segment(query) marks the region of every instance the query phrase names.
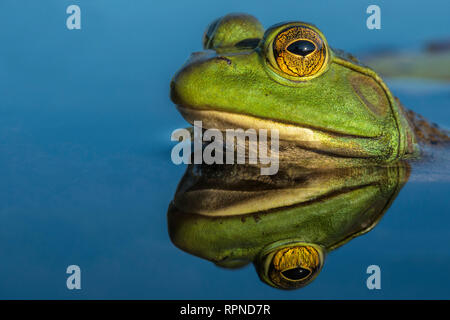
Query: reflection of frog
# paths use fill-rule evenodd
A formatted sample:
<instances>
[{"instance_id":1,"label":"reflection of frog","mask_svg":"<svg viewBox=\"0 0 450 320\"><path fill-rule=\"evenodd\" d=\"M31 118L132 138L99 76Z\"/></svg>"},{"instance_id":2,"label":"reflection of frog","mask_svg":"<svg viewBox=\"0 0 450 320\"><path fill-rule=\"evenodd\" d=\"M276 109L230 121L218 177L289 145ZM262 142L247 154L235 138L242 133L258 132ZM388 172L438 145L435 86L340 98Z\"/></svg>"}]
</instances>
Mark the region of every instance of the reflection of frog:
<instances>
[{"instance_id":1,"label":"reflection of frog","mask_svg":"<svg viewBox=\"0 0 450 320\"><path fill-rule=\"evenodd\" d=\"M227 268L235 268L253 262L260 277L263 281L277 288L290 289L304 286L315 278L323 266L325 254L373 228L390 205L408 178L409 170L407 165L400 162L396 166L383 168L376 166L317 171L307 170L295 166L281 167L276 176L261 176L257 167L245 165L190 165L181 181L168 211L169 234L173 243L181 249Z\"/></svg>"},{"instance_id":2,"label":"reflection of frog","mask_svg":"<svg viewBox=\"0 0 450 320\"><path fill-rule=\"evenodd\" d=\"M308 158L309 162L301 165L309 167L354 166L357 162L382 164L418 155L418 142L448 140L447 136L426 122L418 121L414 114L404 110L378 75L372 70L359 64L354 57L329 47L323 34L314 26L301 22L292 22L275 25L264 31L260 23L252 16L241 14L231 14L216 20L208 27L203 40L204 51L194 53L186 64L180 69L171 82L171 97L181 113L188 121L203 120L203 128L217 128L223 130L229 128L278 129L280 138L284 144L279 151L293 159Z\"/></svg>"}]
</instances>

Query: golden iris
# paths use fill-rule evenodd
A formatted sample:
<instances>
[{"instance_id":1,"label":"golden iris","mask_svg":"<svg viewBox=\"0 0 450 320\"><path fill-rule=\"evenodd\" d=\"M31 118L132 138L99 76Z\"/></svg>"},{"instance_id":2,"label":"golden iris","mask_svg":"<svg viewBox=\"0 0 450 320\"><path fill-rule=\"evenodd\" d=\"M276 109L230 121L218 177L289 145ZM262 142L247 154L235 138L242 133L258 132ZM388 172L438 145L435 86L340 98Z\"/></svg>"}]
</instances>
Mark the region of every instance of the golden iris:
<instances>
[{"instance_id":1,"label":"golden iris","mask_svg":"<svg viewBox=\"0 0 450 320\"><path fill-rule=\"evenodd\" d=\"M327 52L325 43L318 33L314 30L306 26L290 26L279 33L275 38L273 42L273 55L279 69L290 76L299 77L310 77L322 70L325 65Z\"/></svg>"}]
</instances>

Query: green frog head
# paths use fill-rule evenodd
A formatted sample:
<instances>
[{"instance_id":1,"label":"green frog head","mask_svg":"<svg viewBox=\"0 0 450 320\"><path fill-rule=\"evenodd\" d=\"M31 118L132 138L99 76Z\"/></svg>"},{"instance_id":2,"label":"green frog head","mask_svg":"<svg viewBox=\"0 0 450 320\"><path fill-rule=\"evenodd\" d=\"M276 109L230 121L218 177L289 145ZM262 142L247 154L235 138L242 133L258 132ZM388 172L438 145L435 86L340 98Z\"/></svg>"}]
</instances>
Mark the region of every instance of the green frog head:
<instances>
[{"instance_id":1,"label":"green frog head","mask_svg":"<svg viewBox=\"0 0 450 320\"><path fill-rule=\"evenodd\" d=\"M216 128L222 130L230 128L278 129L280 140L286 141L302 149L335 157L365 159L378 163L385 163L404 158L417 152L416 140L400 106L380 77L372 70L362 65L352 56L331 48L322 32L313 25L297 21L278 24L264 30L260 22L251 16L243 14L231 14L215 20L207 29L203 39L203 51L193 53L190 58L174 76L171 83L171 98L187 121L202 120L204 128Z\"/></svg>"},{"instance_id":2,"label":"green frog head","mask_svg":"<svg viewBox=\"0 0 450 320\"><path fill-rule=\"evenodd\" d=\"M327 254L354 238L371 230L389 207L408 177L409 166L399 161L395 166L383 167L371 166L318 171L294 166L282 166L275 176L261 176L258 168L247 165L190 165L187 170L169 207L168 214L169 235L173 243L182 250L211 261L224 268L237 268L252 262L262 281L276 288L291 289L303 287L315 279L322 269Z\"/></svg>"}]
</instances>

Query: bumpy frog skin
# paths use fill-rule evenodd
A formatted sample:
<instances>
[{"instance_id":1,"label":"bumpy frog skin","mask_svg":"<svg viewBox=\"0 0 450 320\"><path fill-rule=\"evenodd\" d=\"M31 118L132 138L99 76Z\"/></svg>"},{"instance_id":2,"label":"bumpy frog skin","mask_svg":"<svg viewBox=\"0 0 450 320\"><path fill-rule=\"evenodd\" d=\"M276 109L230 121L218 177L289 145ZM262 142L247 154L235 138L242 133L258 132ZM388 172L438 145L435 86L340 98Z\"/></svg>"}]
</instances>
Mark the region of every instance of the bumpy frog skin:
<instances>
[{"instance_id":1,"label":"bumpy frog skin","mask_svg":"<svg viewBox=\"0 0 450 320\"><path fill-rule=\"evenodd\" d=\"M190 165L180 183L168 211L169 234L173 243L181 249L227 268L237 268L253 262L262 281L276 288L291 289L303 287L315 279L322 269L326 254L354 238L371 230L379 221L397 195L409 176L409 166L401 161L394 166L382 167L372 166L316 171L290 165L281 167L276 176L260 176L257 168L246 165Z\"/></svg>"},{"instance_id":2,"label":"bumpy frog skin","mask_svg":"<svg viewBox=\"0 0 450 320\"><path fill-rule=\"evenodd\" d=\"M308 157L313 158L333 157L337 159L355 159L384 164L417 155L419 150L416 135L404 111L380 77L372 70L359 64L355 58L338 50L331 49L321 31L314 26L303 22L288 22L275 25L264 31L260 23L254 17L243 14L230 14L215 21L208 27L203 40L203 51L194 53L173 78L171 84L171 98L187 121L202 120L204 128L217 128L222 130L230 128L278 129L281 140L289 145L289 151L295 148L309 152ZM326 162L331 166L339 161Z\"/></svg>"}]
</instances>

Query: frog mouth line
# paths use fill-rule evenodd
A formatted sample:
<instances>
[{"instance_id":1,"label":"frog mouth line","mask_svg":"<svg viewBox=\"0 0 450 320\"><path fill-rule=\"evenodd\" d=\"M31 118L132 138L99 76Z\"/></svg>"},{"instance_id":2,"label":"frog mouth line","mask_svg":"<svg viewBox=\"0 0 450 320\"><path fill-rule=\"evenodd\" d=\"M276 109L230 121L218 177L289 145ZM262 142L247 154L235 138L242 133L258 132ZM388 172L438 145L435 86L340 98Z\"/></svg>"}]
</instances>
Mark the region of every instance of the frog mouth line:
<instances>
[{"instance_id":1,"label":"frog mouth line","mask_svg":"<svg viewBox=\"0 0 450 320\"><path fill-rule=\"evenodd\" d=\"M254 215L266 214L313 204L321 202L367 188L376 187L375 182L366 184L346 187L344 186L334 190L317 190L318 188L310 188L309 192L302 194L306 189L304 187L281 189L274 193L265 192L258 194L248 195L248 199L244 201L242 198L242 191L223 190L219 188L207 189L201 189L194 192L188 192L181 197L173 199L172 204L179 210L189 214L209 217L213 218L218 217L233 217L240 216L244 217ZM227 201L225 206L218 206L214 209L209 206L206 208L196 207L186 211L186 204L194 205L198 204L198 199L207 199L212 193L221 194Z\"/></svg>"},{"instance_id":2,"label":"frog mouth line","mask_svg":"<svg viewBox=\"0 0 450 320\"><path fill-rule=\"evenodd\" d=\"M177 108L185 119L192 124L195 121L201 121L205 124L205 128L215 128L220 130L224 130L238 127L244 129L278 129L280 132L280 137L284 137L288 141L298 141L300 137L310 138L304 141L311 141L311 134L315 132L337 137L341 137L367 139L377 139L377 136L372 136L348 134L301 124L292 123L285 121L267 119L260 117L238 113L208 109L195 108L184 105L177 105ZM215 126L208 126L208 123L215 124Z\"/></svg>"},{"instance_id":3,"label":"frog mouth line","mask_svg":"<svg viewBox=\"0 0 450 320\"><path fill-rule=\"evenodd\" d=\"M314 128L302 125L257 117L249 115L209 109L194 108L183 105L177 105L177 108L181 114L188 122L192 124L196 121L201 121L204 128L208 129L212 128L224 131L231 128L235 129L240 128L245 130L250 129L257 129L278 130L280 140L285 142L292 143L311 151L327 153L334 156L353 158L374 158L378 156L369 154L362 151L360 146L365 144L369 140L377 140L382 137L360 136L335 132L319 128Z\"/></svg>"}]
</instances>

